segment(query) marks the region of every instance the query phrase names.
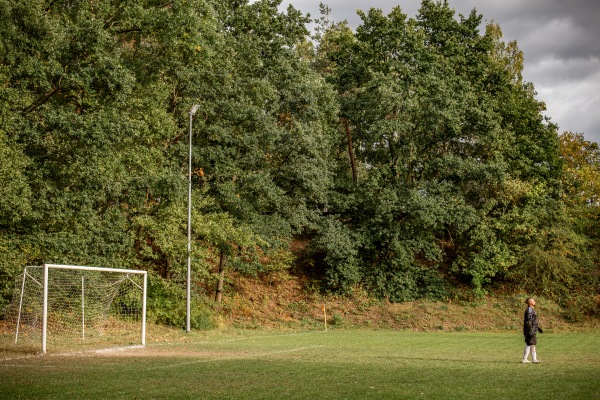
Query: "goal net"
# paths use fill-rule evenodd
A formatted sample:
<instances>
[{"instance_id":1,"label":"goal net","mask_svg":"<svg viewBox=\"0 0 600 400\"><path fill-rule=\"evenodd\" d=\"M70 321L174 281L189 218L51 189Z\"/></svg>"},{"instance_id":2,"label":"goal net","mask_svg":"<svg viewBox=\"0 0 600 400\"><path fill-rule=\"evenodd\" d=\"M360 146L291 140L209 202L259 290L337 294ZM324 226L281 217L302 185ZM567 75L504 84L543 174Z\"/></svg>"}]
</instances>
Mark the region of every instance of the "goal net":
<instances>
[{"instance_id":1,"label":"goal net","mask_svg":"<svg viewBox=\"0 0 600 400\"><path fill-rule=\"evenodd\" d=\"M17 280L13 300L6 311L6 320L14 325L15 335L15 344L20 346L41 347L41 352L45 354L49 347L56 351L145 345L146 294L147 280L146 271L47 264L43 266L25 268L22 276Z\"/></svg>"}]
</instances>

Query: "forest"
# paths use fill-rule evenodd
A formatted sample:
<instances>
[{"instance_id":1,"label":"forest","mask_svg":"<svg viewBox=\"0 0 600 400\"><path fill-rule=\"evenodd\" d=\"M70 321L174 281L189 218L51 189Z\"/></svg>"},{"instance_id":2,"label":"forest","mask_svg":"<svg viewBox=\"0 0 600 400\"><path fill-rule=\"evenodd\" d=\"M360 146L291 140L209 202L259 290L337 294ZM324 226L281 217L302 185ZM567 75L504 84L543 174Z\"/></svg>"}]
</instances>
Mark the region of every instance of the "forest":
<instances>
[{"instance_id":1,"label":"forest","mask_svg":"<svg viewBox=\"0 0 600 400\"><path fill-rule=\"evenodd\" d=\"M159 323L182 325L186 282L189 138L192 134L192 227L191 260L194 308L215 300L215 285L232 273L261 277L281 271L310 277L322 292L343 295L357 286L374 298L395 302L445 299L458 292L478 297L499 291L544 295L584 315L600 316L600 148L576 132L558 132L531 82L522 81L523 55L515 41L504 42L499 24L482 25L483 16L474 10L468 15L457 15L448 1L423 0L417 16L408 16L397 6L388 15L377 9L358 11L363 23L353 30L345 21L331 21L328 6L321 4L321 16L306 16L291 6L282 13L276 0L127 0L0 0L0 311L11 300L16 276L28 265L50 263L148 270L150 318Z\"/></svg>"}]
</instances>

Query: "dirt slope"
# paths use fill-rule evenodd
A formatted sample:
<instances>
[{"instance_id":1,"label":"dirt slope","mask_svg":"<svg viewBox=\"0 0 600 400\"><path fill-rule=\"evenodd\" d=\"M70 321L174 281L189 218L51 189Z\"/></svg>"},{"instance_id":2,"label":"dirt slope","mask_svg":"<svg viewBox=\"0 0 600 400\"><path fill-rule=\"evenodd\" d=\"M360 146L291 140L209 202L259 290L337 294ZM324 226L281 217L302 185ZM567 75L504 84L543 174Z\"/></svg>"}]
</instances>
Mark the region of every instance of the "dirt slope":
<instances>
[{"instance_id":1,"label":"dirt slope","mask_svg":"<svg viewBox=\"0 0 600 400\"><path fill-rule=\"evenodd\" d=\"M355 292L348 296L323 295L309 289L309 283L300 278L287 275L282 275L268 280L236 276L231 279L224 297L220 315L221 325L244 328L282 328L325 329L325 319L329 328L370 328L424 331L521 331L525 294L495 295L480 299L450 299L444 302L420 301L395 304L368 298L364 293ZM543 298L538 298L536 310L542 326L550 332L590 331L600 328L599 320L587 320L572 324L565 320L562 309L555 303Z\"/></svg>"}]
</instances>

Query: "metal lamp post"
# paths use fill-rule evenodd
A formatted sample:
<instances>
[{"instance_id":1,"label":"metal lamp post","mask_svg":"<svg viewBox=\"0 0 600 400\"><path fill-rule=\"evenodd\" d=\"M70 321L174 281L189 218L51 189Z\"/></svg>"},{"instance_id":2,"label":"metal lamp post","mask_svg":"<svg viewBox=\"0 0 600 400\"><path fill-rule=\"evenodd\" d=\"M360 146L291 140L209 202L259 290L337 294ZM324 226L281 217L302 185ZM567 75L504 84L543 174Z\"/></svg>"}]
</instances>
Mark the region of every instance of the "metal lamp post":
<instances>
[{"instance_id":1,"label":"metal lamp post","mask_svg":"<svg viewBox=\"0 0 600 400\"><path fill-rule=\"evenodd\" d=\"M187 250L187 286L186 309L186 332L190 332L191 301L190 303L191 295L191 223L192 201L192 125L193 117L196 113L200 105L194 104L189 113L189 152L188 175L188 217Z\"/></svg>"}]
</instances>

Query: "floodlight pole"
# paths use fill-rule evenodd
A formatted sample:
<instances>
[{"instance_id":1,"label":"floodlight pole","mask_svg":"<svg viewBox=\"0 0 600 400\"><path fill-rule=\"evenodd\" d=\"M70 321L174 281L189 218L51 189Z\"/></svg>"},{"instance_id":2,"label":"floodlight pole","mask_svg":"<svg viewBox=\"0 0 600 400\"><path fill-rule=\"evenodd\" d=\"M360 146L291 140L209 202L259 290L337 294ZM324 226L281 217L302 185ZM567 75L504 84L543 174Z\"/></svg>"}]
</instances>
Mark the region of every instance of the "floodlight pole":
<instances>
[{"instance_id":1,"label":"floodlight pole","mask_svg":"<svg viewBox=\"0 0 600 400\"><path fill-rule=\"evenodd\" d=\"M186 332L190 332L191 300L191 223L192 201L192 125L193 117L196 113L200 105L194 104L189 113L189 146L188 169L188 222L187 226L188 230L187 235L187 285L186 308Z\"/></svg>"}]
</instances>

